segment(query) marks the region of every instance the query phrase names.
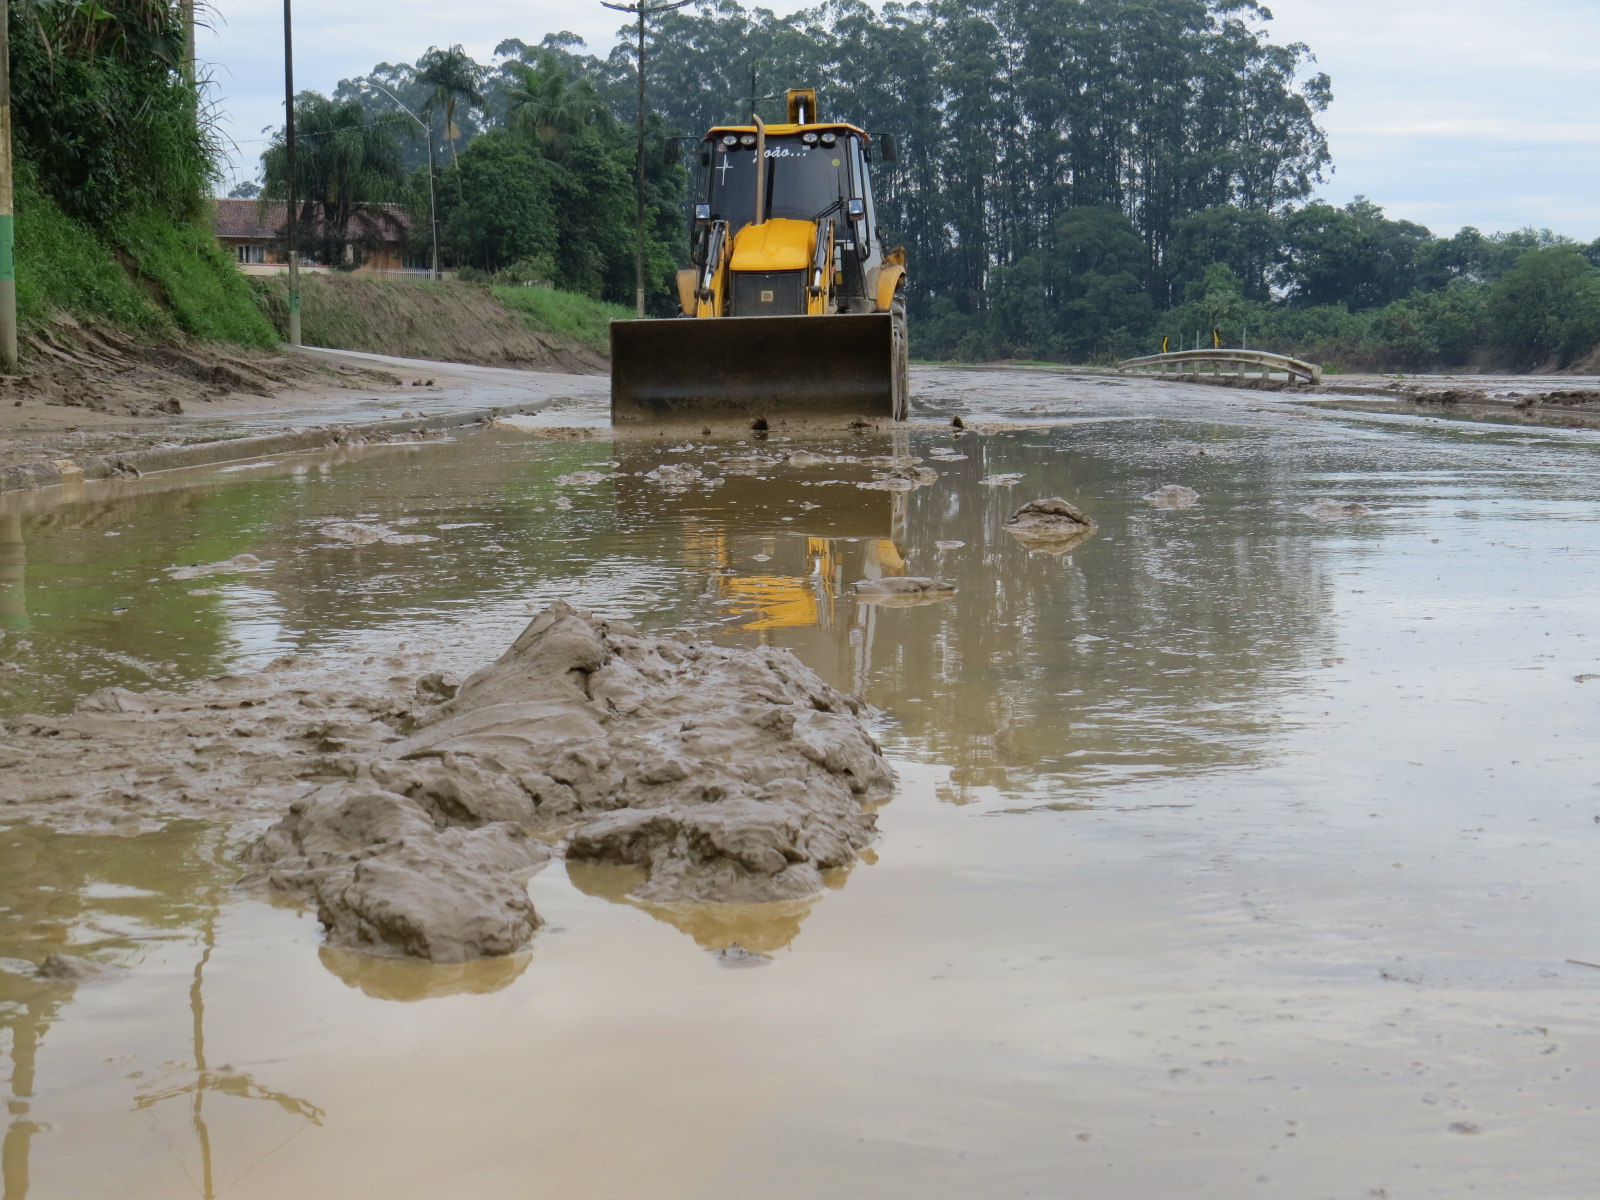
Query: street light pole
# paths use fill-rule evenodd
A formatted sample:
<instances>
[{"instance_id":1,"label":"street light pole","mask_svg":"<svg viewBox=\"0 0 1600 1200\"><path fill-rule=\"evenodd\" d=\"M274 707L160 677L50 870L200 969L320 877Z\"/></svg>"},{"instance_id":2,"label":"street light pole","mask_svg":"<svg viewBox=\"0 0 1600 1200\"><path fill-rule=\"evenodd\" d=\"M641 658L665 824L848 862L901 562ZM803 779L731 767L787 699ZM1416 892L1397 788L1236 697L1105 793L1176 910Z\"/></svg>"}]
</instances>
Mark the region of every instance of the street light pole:
<instances>
[{"instance_id":1,"label":"street light pole","mask_svg":"<svg viewBox=\"0 0 1600 1200\"><path fill-rule=\"evenodd\" d=\"M646 18L686 6L691 0L649 4L642 0L629 4L620 4L602 0L602 7L637 15L638 93L636 199L636 314L639 319L645 316L645 129L646 105Z\"/></svg>"},{"instance_id":2,"label":"street light pole","mask_svg":"<svg viewBox=\"0 0 1600 1200\"><path fill-rule=\"evenodd\" d=\"M291 0L283 0L284 26L284 57L286 112L285 136L286 158L286 198L288 278L288 343L294 346L301 346L301 324L298 261L298 242L296 226L296 184L293 61Z\"/></svg>"},{"instance_id":3,"label":"street light pole","mask_svg":"<svg viewBox=\"0 0 1600 1200\"><path fill-rule=\"evenodd\" d=\"M376 89L388 96L398 108L424 128L427 140L429 169L431 244L432 252L430 279L437 282L440 278L435 188L435 159L431 123L423 121L418 115L407 108L394 93L382 85L363 79L358 86L364 89Z\"/></svg>"}]
</instances>

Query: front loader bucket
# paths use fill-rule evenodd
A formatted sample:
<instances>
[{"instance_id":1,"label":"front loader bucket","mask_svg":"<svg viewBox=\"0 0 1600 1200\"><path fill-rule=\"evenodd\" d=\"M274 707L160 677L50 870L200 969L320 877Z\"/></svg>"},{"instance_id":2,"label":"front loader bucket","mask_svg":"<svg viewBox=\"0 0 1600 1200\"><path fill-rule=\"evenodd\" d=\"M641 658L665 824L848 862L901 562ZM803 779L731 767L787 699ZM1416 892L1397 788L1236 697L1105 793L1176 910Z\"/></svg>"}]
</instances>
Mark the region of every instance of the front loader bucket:
<instances>
[{"instance_id":1,"label":"front loader bucket","mask_svg":"<svg viewBox=\"0 0 1600 1200\"><path fill-rule=\"evenodd\" d=\"M897 414L893 316L884 314L703 318L615 321L611 323L611 409L613 424L764 418L894 420Z\"/></svg>"}]
</instances>

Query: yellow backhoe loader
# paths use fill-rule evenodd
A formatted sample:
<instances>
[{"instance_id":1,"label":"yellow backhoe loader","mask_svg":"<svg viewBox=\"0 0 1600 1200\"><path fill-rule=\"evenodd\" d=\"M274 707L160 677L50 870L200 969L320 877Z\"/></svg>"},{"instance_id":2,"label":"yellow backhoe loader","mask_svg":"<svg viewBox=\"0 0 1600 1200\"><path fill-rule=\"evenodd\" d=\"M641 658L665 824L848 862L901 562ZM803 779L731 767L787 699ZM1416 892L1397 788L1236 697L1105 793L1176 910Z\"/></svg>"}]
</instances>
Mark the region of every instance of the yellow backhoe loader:
<instances>
[{"instance_id":1,"label":"yellow backhoe loader","mask_svg":"<svg viewBox=\"0 0 1600 1200\"><path fill-rule=\"evenodd\" d=\"M787 92L787 124L713 127L702 142L703 189L694 206L693 266L677 276L682 319L615 321L611 326L613 423L714 419L784 418L906 419L908 404L908 354L904 297L904 249L883 247L870 185L871 138L855 125L817 120L814 89ZM882 137L876 158L894 161L893 139Z\"/></svg>"}]
</instances>

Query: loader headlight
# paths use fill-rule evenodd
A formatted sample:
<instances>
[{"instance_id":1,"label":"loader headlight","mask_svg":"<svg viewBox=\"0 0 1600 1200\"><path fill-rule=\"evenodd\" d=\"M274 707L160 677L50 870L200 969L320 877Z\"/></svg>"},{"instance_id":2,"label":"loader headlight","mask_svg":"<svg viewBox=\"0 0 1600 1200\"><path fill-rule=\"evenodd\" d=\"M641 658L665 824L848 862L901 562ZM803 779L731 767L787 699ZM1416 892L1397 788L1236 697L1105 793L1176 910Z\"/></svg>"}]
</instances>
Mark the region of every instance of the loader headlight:
<instances>
[{"instance_id":1,"label":"loader headlight","mask_svg":"<svg viewBox=\"0 0 1600 1200\"><path fill-rule=\"evenodd\" d=\"M820 139L823 145L828 146L832 146L836 141L836 135L831 132L822 133Z\"/></svg>"},{"instance_id":2,"label":"loader headlight","mask_svg":"<svg viewBox=\"0 0 1600 1200\"><path fill-rule=\"evenodd\" d=\"M847 213L851 220L863 220L866 214L864 200L859 198L853 198L848 200L847 205Z\"/></svg>"},{"instance_id":3,"label":"loader headlight","mask_svg":"<svg viewBox=\"0 0 1600 1200\"><path fill-rule=\"evenodd\" d=\"M697 203L694 208L695 218L697 222L710 222L712 214L710 205L705 203Z\"/></svg>"},{"instance_id":4,"label":"loader headlight","mask_svg":"<svg viewBox=\"0 0 1600 1200\"><path fill-rule=\"evenodd\" d=\"M739 143L737 135L731 134L727 134L722 137L721 141L724 146L731 147Z\"/></svg>"},{"instance_id":5,"label":"loader headlight","mask_svg":"<svg viewBox=\"0 0 1600 1200\"><path fill-rule=\"evenodd\" d=\"M802 135L802 141L808 145L814 145L818 142L819 138L818 134L813 131L808 131Z\"/></svg>"},{"instance_id":6,"label":"loader headlight","mask_svg":"<svg viewBox=\"0 0 1600 1200\"><path fill-rule=\"evenodd\" d=\"M739 138L741 145L748 147L755 147L757 140L756 134L744 134Z\"/></svg>"}]
</instances>

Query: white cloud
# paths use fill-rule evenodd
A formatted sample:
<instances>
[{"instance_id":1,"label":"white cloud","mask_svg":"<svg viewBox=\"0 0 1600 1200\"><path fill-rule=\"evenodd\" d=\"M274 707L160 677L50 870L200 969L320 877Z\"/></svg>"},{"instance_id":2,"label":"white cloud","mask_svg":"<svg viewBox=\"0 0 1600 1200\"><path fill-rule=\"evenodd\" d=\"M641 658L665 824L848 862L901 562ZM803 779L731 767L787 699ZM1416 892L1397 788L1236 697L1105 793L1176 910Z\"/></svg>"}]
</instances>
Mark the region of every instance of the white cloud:
<instances>
[{"instance_id":1,"label":"white cloud","mask_svg":"<svg viewBox=\"0 0 1600 1200\"><path fill-rule=\"evenodd\" d=\"M1466 223L1490 230L1536 225L1590 240L1600 235L1600 67L1600 6L1590 0L1323 0L1274 0L1274 39L1306 42L1332 78L1335 102L1324 118L1337 168L1322 195L1339 203L1363 193L1399 217L1419 221L1445 234Z\"/></svg>"}]
</instances>

